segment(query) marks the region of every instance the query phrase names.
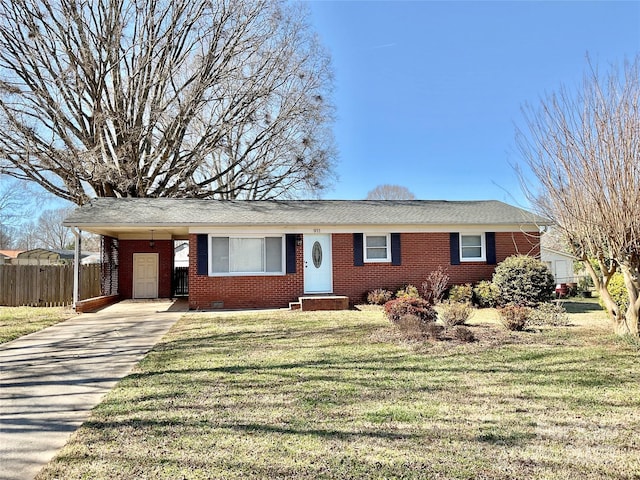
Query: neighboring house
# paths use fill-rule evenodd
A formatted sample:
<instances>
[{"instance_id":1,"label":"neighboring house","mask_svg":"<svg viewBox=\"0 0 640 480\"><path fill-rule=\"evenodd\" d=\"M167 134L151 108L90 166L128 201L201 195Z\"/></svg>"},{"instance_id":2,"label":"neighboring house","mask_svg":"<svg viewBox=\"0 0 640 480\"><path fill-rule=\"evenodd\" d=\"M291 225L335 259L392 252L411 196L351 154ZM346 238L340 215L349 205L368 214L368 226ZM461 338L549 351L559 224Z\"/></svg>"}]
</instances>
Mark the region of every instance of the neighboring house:
<instances>
[{"instance_id":1,"label":"neighboring house","mask_svg":"<svg viewBox=\"0 0 640 480\"><path fill-rule=\"evenodd\" d=\"M567 253L550 249L543 244L541 248L541 261L546 264L554 276L556 284L569 283L577 283L581 275L576 274L574 270L574 263L577 259L577 258Z\"/></svg>"},{"instance_id":2,"label":"neighboring house","mask_svg":"<svg viewBox=\"0 0 640 480\"><path fill-rule=\"evenodd\" d=\"M117 294L123 298L171 297L175 240L186 240L189 244L189 304L191 309L285 307L303 295L338 295L348 297L351 304L361 303L368 291L377 288L395 289L409 282L420 287L430 272L440 267L446 268L452 285L490 279L497 263L516 253L539 256L540 226L549 222L524 210L496 201L341 201L325 200L273 201L228 201L185 199L125 199L99 198L79 207L63 224L104 236L104 258L112 258L110 271L116 275Z\"/></svg>"},{"instance_id":3,"label":"neighboring house","mask_svg":"<svg viewBox=\"0 0 640 480\"><path fill-rule=\"evenodd\" d=\"M54 250L38 248L29 250L22 251L11 261L15 265L57 265L72 264L74 260L75 254L74 250ZM81 264L92 263L99 263L100 254L87 252L83 252L81 256ZM95 259L97 255L97 261L89 261L90 257Z\"/></svg>"},{"instance_id":4,"label":"neighboring house","mask_svg":"<svg viewBox=\"0 0 640 480\"><path fill-rule=\"evenodd\" d=\"M189 263L189 241L179 241L175 242L174 253L174 267L188 267Z\"/></svg>"},{"instance_id":5,"label":"neighboring house","mask_svg":"<svg viewBox=\"0 0 640 480\"><path fill-rule=\"evenodd\" d=\"M84 265L94 264L101 263L101 256L100 252L82 252L81 264Z\"/></svg>"},{"instance_id":6,"label":"neighboring house","mask_svg":"<svg viewBox=\"0 0 640 480\"><path fill-rule=\"evenodd\" d=\"M18 255L19 254L23 252L23 250L0 250L0 264L10 264L14 263L14 260Z\"/></svg>"}]
</instances>

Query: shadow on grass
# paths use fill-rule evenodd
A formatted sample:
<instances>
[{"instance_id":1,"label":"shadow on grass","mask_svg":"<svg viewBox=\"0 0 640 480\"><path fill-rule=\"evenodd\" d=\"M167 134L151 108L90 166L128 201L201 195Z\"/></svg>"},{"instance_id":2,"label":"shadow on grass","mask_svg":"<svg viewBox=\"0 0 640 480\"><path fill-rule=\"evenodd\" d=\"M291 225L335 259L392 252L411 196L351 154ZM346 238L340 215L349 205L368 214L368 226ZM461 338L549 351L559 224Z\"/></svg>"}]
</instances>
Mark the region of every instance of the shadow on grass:
<instances>
[{"instance_id":1,"label":"shadow on grass","mask_svg":"<svg viewBox=\"0 0 640 480\"><path fill-rule=\"evenodd\" d=\"M561 302L566 311L571 314L578 314L596 312L602 311L602 308L597 301L593 299L589 300L581 299L572 299L570 300L566 300Z\"/></svg>"}]
</instances>

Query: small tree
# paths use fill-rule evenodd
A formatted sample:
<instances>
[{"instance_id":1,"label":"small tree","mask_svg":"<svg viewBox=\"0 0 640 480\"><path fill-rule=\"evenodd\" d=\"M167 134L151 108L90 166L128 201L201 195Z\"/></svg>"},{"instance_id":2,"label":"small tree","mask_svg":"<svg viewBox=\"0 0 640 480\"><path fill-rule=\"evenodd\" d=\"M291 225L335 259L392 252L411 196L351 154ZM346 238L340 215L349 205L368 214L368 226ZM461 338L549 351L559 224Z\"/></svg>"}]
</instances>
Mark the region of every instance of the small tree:
<instances>
[{"instance_id":1,"label":"small tree","mask_svg":"<svg viewBox=\"0 0 640 480\"><path fill-rule=\"evenodd\" d=\"M539 108L525 108L527 132L518 131L519 148L528 167L538 181L537 185L521 173L523 183L530 199L541 214L552 220L562 232L574 254L584 263L618 333L639 336L640 305L640 55L634 61L625 64L623 71L613 68L608 75L601 75L594 67L587 73L578 91L571 93L565 88L543 99ZM621 272L627 292L628 300L626 311L615 302L607 288L616 271ZM593 267L589 258L596 260L599 270Z\"/></svg>"}]
</instances>

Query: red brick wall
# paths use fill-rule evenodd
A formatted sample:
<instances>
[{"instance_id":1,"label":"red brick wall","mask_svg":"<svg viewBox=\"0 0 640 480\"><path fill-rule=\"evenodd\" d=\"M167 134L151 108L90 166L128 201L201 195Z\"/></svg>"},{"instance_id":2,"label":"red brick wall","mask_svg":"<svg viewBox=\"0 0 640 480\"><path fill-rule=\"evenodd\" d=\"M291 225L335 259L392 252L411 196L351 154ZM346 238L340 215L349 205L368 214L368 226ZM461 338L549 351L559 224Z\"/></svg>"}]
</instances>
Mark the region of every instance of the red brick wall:
<instances>
[{"instance_id":1,"label":"red brick wall","mask_svg":"<svg viewBox=\"0 0 640 480\"><path fill-rule=\"evenodd\" d=\"M441 266L447 269L451 284L473 283L491 279L495 266L479 262L463 262L459 265L450 265L450 233L402 233L401 238L401 265L395 266L388 263L367 263L359 267L353 266L353 234L333 234L334 293L349 296L352 303L362 303L367 292L376 288L386 288L394 291L405 284L412 284L420 289L430 272ZM498 263L515 253L539 255L538 238L537 233L527 234L518 231L517 233L496 233L496 259Z\"/></svg>"},{"instance_id":2,"label":"red brick wall","mask_svg":"<svg viewBox=\"0 0 640 480\"><path fill-rule=\"evenodd\" d=\"M149 247L149 240L119 240L119 265L118 269L119 279L119 293L122 298L132 298L133 294L133 253L159 253L159 263L158 296L161 298L170 298L172 295L172 281L173 265L174 245L172 240L156 240L154 247Z\"/></svg>"},{"instance_id":3,"label":"red brick wall","mask_svg":"<svg viewBox=\"0 0 640 480\"><path fill-rule=\"evenodd\" d=\"M230 309L247 308L278 308L287 307L289 302L296 301L303 293L303 251L302 246L296 247L296 274L275 275L212 277L196 274L197 256L197 235L190 235L189 244L189 305L190 309L211 309L213 302L222 302L221 308Z\"/></svg>"},{"instance_id":4,"label":"red brick wall","mask_svg":"<svg viewBox=\"0 0 640 480\"><path fill-rule=\"evenodd\" d=\"M450 265L449 233L401 233L401 266L394 266L389 263L367 263L356 268L353 263L353 234L332 234L334 294L348 296L353 304L361 303L368 291L377 288L396 289L409 282L420 288L430 272L442 265L446 268L453 284L471 283L491 278L495 266L474 262ZM192 309L211 309L213 302L223 302L222 308L282 308L304 294L303 272L303 247L296 247L296 273L282 276L259 276L213 277L196 275L197 254L196 235L190 235L189 304ZM498 263L514 253L539 255L538 233L498 233L496 237L496 258Z\"/></svg>"}]
</instances>

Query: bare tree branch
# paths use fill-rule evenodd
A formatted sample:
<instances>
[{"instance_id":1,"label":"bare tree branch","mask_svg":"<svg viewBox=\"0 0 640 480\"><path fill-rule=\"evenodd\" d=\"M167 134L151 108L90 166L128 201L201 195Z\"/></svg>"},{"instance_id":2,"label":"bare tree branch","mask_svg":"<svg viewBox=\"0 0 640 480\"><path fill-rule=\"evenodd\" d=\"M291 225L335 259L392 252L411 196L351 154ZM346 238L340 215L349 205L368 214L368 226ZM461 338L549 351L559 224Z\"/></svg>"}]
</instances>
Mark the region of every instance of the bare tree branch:
<instances>
[{"instance_id":1,"label":"bare tree branch","mask_svg":"<svg viewBox=\"0 0 640 480\"><path fill-rule=\"evenodd\" d=\"M619 333L638 335L638 321L640 312L640 119L640 56L634 62L625 64L623 70L613 68L608 75L601 75L593 66L585 77L579 91L573 95L565 88L543 99L539 108L525 107L527 131L518 131L517 141L524 160L538 182L539 190L527 187L529 197L543 215L555 221L564 234L575 255L583 260ZM626 312L622 312L607 290L608 281L617 269L623 274L629 295L630 304ZM587 260L596 258L603 274L599 276ZM522 176L523 185L527 185L526 179Z\"/></svg>"},{"instance_id":2,"label":"bare tree branch","mask_svg":"<svg viewBox=\"0 0 640 480\"><path fill-rule=\"evenodd\" d=\"M37 183L55 195L79 204L94 196L161 196L211 198L270 198L276 196L315 195L330 182L336 154L330 129L334 109L330 102L332 78L329 60L307 25L305 6L273 0L104 0L17 0L0 5L0 125L4 134L0 139L0 172Z\"/></svg>"}]
</instances>

